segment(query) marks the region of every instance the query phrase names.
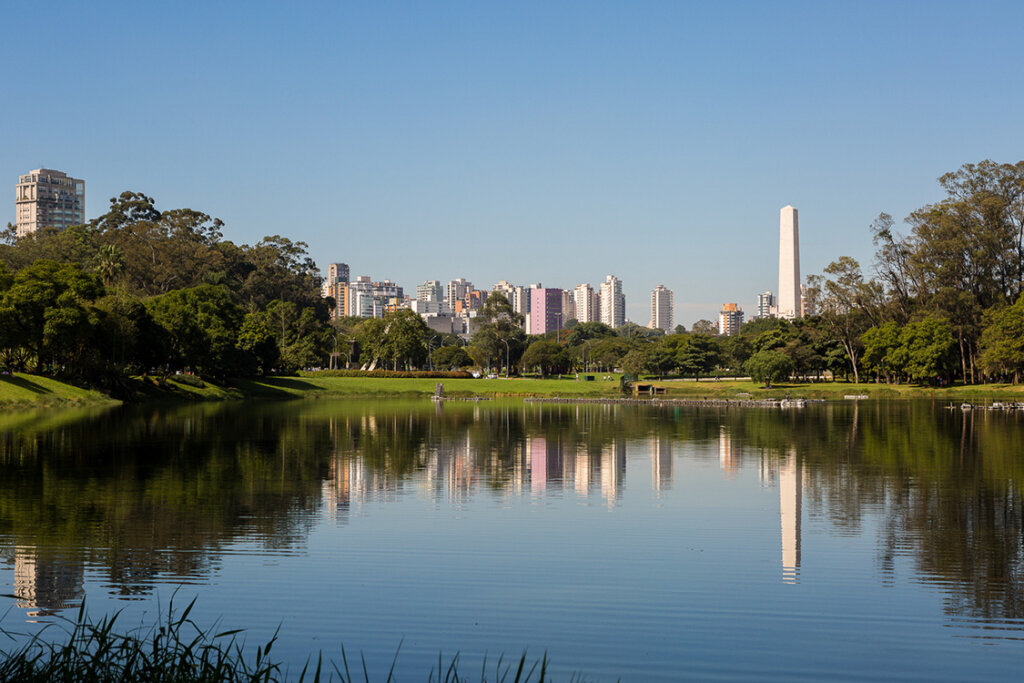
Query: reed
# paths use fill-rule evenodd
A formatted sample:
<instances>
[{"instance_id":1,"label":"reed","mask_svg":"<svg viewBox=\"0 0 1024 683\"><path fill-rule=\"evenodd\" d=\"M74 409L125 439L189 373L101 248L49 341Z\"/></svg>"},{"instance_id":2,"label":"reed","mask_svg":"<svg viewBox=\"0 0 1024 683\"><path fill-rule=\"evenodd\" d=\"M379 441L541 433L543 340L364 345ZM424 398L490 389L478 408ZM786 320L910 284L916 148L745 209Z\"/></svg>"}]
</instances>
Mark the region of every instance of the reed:
<instances>
[{"instance_id":1,"label":"reed","mask_svg":"<svg viewBox=\"0 0 1024 683\"><path fill-rule=\"evenodd\" d=\"M177 610L172 599L166 613L155 625L121 629L121 612L94 620L87 614L84 603L73 620L64 618L46 627L13 650L0 650L0 681L38 682L73 681L104 683L109 681L158 682L233 682L270 683L278 681L368 683L372 680L362 653L357 666L350 666L348 654L342 646L340 662L324 661L322 653L308 659L297 675L293 675L278 661L270 657L278 638L279 631L253 652L245 643L242 629L219 631L217 626L203 629L189 617L195 604L195 598L182 610ZM485 656L478 680L459 671L460 653L447 658L439 654L436 668L426 673L429 683L467 683L472 680L488 683L544 683L552 680L548 670L549 661L546 652L540 660L531 661L525 651L518 659L507 660L501 655L491 668ZM396 680L396 669L401 649L400 643L385 681L391 683ZM0 635L13 639L23 635L0 628ZM569 680L579 682L582 678L575 674Z\"/></svg>"}]
</instances>

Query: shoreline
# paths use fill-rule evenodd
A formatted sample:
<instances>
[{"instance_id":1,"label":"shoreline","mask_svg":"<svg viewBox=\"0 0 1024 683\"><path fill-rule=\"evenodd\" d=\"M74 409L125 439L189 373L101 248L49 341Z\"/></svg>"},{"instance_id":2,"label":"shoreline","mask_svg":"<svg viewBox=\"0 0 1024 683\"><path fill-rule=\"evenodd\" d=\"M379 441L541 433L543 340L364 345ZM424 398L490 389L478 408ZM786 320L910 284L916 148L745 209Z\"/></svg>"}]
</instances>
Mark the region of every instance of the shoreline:
<instances>
[{"instance_id":1,"label":"shoreline","mask_svg":"<svg viewBox=\"0 0 1024 683\"><path fill-rule=\"evenodd\" d=\"M438 383L445 385L445 399L521 398L539 401L672 402L694 405L765 405L784 400L828 401L925 399L951 403L1005 401L1024 401L1024 385L960 385L941 388L886 384L833 382L782 384L767 389L747 380L643 380L639 383L659 388L657 396L621 394L618 376L591 382L570 379L508 378L445 378L341 377L320 375L311 372L300 375L231 380L221 384L191 376L133 379L134 398L122 401L94 389L83 388L48 377L28 374L0 375L0 411L46 408L279 399L381 398L385 397L430 398Z\"/></svg>"}]
</instances>

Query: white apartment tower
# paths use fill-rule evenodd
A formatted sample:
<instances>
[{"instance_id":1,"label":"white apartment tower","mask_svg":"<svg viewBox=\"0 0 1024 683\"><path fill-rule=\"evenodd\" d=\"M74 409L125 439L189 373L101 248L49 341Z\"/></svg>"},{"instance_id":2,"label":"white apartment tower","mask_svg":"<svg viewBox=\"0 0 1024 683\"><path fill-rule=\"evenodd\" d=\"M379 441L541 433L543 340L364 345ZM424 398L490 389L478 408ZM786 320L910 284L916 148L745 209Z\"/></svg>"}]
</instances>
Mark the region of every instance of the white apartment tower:
<instances>
[{"instance_id":1,"label":"white apartment tower","mask_svg":"<svg viewBox=\"0 0 1024 683\"><path fill-rule=\"evenodd\" d=\"M764 318L775 317L776 313L776 300L773 292L767 291L758 295L757 314L757 318Z\"/></svg>"},{"instance_id":2,"label":"white apartment tower","mask_svg":"<svg viewBox=\"0 0 1024 683\"><path fill-rule=\"evenodd\" d=\"M651 293L651 318L648 327L652 329L660 329L669 334L673 331L673 291L659 284Z\"/></svg>"},{"instance_id":3,"label":"white apartment tower","mask_svg":"<svg viewBox=\"0 0 1024 683\"><path fill-rule=\"evenodd\" d=\"M584 283L576 286L574 290L575 296L575 316L578 321L582 323L587 322L598 322L600 314L597 302L597 296L592 286L588 284Z\"/></svg>"},{"instance_id":4,"label":"white apartment tower","mask_svg":"<svg viewBox=\"0 0 1024 683\"><path fill-rule=\"evenodd\" d=\"M801 317L799 246L798 211L793 206L787 205L780 210L779 280L779 285L777 306L779 317L791 319Z\"/></svg>"},{"instance_id":5,"label":"white apartment tower","mask_svg":"<svg viewBox=\"0 0 1024 683\"><path fill-rule=\"evenodd\" d=\"M622 292L622 282L613 275L608 275L600 287L600 322L604 323L613 328L621 327L625 322L625 298Z\"/></svg>"},{"instance_id":6,"label":"white apartment tower","mask_svg":"<svg viewBox=\"0 0 1024 683\"><path fill-rule=\"evenodd\" d=\"M84 224L84 180L69 177L66 173L50 169L40 168L20 177L16 189L16 228L18 238L23 237L45 227L55 227L62 230L70 226Z\"/></svg>"}]
</instances>

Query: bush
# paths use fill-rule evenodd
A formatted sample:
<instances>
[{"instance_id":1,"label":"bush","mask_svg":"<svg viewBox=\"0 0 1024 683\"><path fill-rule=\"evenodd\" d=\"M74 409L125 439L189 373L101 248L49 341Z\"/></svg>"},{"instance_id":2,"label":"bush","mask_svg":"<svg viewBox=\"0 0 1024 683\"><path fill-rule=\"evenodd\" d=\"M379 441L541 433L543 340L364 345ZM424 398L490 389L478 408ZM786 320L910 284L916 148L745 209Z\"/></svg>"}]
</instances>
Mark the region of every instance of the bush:
<instances>
[{"instance_id":1,"label":"bush","mask_svg":"<svg viewBox=\"0 0 1024 683\"><path fill-rule=\"evenodd\" d=\"M196 388L204 388L206 385L204 381L199 377L195 375L185 374L173 375L173 380L177 383Z\"/></svg>"}]
</instances>

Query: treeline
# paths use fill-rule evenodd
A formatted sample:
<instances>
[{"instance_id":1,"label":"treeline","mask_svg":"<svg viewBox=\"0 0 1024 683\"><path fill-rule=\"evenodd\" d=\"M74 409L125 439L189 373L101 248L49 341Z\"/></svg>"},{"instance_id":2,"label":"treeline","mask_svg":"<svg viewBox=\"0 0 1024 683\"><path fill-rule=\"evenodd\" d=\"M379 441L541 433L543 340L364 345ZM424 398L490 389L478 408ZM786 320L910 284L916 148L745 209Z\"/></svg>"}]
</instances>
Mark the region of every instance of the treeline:
<instances>
[{"instance_id":1,"label":"treeline","mask_svg":"<svg viewBox=\"0 0 1024 683\"><path fill-rule=\"evenodd\" d=\"M57 375L116 390L130 375L190 371L216 378L292 372L304 368L352 368L370 371L452 370L473 367L510 374L624 370L633 374L702 376L748 374L767 383L790 376L943 384L950 382L1021 381L1024 362L1024 164L968 164L938 179L947 197L910 214L907 235L899 234L891 217L883 213L870 228L877 251L872 275L866 277L857 261L844 255L808 281L808 298L818 315L794 321L768 319L749 322L736 337L718 338L709 320L670 335L631 324L614 330L599 323L569 323L569 329L529 338L522 330L522 318L502 295L493 292L474 320L471 342L431 330L415 312L399 309L380 319L345 318L329 321L330 300L320 297L318 272L303 243L272 235L249 247L223 239L221 221L191 209L158 211L152 198L128 191L111 200L109 212L87 224L62 231L47 229L18 240L11 225L0 236L0 368Z\"/></svg>"},{"instance_id":2,"label":"treeline","mask_svg":"<svg viewBox=\"0 0 1024 683\"><path fill-rule=\"evenodd\" d=\"M851 374L858 380L863 372L880 381L940 382L955 379L970 383L989 381L1020 381L1024 363L1024 183L1024 161L1006 165L984 160L938 178L946 197L913 212L905 220L909 230L905 235L896 231L893 217L882 213L871 227L876 253L872 277L865 277L855 259L843 257L829 265L822 275L808 280L824 325L844 349Z\"/></svg>"}]
</instances>

